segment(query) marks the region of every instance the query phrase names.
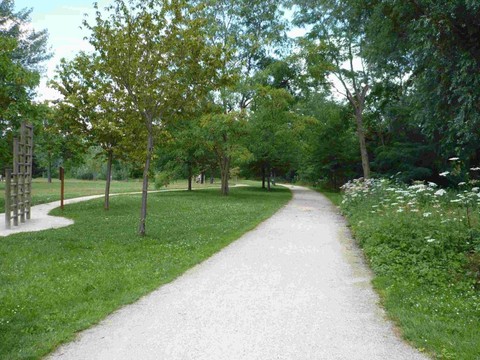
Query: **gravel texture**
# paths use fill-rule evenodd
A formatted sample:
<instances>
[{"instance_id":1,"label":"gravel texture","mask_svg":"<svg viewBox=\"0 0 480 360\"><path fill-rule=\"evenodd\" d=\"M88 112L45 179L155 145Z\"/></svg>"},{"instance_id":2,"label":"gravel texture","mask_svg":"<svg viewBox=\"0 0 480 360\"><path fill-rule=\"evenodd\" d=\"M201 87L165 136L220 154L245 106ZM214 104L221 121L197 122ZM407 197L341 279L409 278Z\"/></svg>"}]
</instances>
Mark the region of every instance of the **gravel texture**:
<instances>
[{"instance_id":1,"label":"gravel texture","mask_svg":"<svg viewBox=\"0 0 480 360\"><path fill-rule=\"evenodd\" d=\"M274 216L220 252L171 283L160 288L134 304L123 308L108 317L98 325L78 335L77 340L58 349L48 359L110 359L225 360L315 359L414 360L427 358L402 341L378 304L378 299L370 284L371 276L358 249L350 237L342 217L337 214L337 209L321 195L303 187L291 187L294 194L293 200Z\"/></svg>"}]
</instances>

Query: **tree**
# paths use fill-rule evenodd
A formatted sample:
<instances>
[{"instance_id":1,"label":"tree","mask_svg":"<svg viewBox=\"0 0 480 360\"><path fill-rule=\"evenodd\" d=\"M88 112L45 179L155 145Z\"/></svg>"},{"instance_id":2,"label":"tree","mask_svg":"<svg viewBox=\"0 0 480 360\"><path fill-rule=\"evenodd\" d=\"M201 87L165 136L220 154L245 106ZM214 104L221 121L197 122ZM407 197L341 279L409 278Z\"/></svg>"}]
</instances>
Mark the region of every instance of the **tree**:
<instances>
[{"instance_id":1,"label":"tree","mask_svg":"<svg viewBox=\"0 0 480 360\"><path fill-rule=\"evenodd\" d=\"M336 189L345 182L361 173L358 162L359 154L358 143L355 132L355 125L351 120L351 113L347 106L327 100L324 94L319 93L311 96L298 104L298 108L304 116L311 116L317 120L309 126L309 130L305 134L304 146L302 150L302 160L298 175L304 180L315 183L326 180L330 186Z\"/></svg>"},{"instance_id":2,"label":"tree","mask_svg":"<svg viewBox=\"0 0 480 360\"><path fill-rule=\"evenodd\" d=\"M370 165L365 138L364 113L367 95L372 85L372 78L363 59L364 33L362 19L352 13L352 9L344 3L331 0L319 0L313 1L300 0L291 2L298 6L294 22L298 25L313 25L307 35L301 42L309 72L312 76L321 81L330 83L351 105L355 115L357 135L360 148L364 178L370 178ZM328 76L334 76L334 81L328 81Z\"/></svg>"},{"instance_id":3,"label":"tree","mask_svg":"<svg viewBox=\"0 0 480 360\"><path fill-rule=\"evenodd\" d=\"M166 173L170 175L174 178L186 178L188 181L188 191L192 190L192 180L195 173L201 173L204 177L205 170L212 167L214 155L208 148L200 123L201 117L201 110L190 118L185 118L178 121L173 124L169 124L168 128L164 135L164 141L161 148L157 151L157 167L162 173Z\"/></svg>"},{"instance_id":4,"label":"tree","mask_svg":"<svg viewBox=\"0 0 480 360\"><path fill-rule=\"evenodd\" d=\"M262 177L262 187L265 188L265 181L270 192L271 176L282 169L291 169L297 164L300 151L300 140L303 130L304 121L306 119L291 111L291 108L294 103L294 98L287 90L269 87L260 87L257 91L254 101L253 112L248 123L250 129L248 147L252 153L256 163L260 166Z\"/></svg>"},{"instance_id":5,"label":"tree","mask_svg":"<svg viewBox=\"0 0 480 360\"><path fill-rule=\"evenodd\" d=\"M35 149L34 153L36 162L43 168L47 169L47 178L48 184L52 182L53 165L57 165L60 163L62 156L61 152L64 138L61 135L54 114L54 109L45 104L38 107L42 111L34 125L35 139L34 145Z\"/></svg>"},{"instance_id":6,"label":"tree","mask_svg":"<svg viewBox=\"0 0 480 360\"><path fill-rule=\"evenodd\" d=\"M63 99L59 103L56 110L62 126L70 131L84 138L87 146L99 146L103 151L107 159L106 182L104 208L109 210L109 199L112 174L112 166L114 158L125 159L129 157L134 159L135 149L134 141L140 140L142 136L141 128L136 131L132 131L137 123L131 121L132 116L125 103L125 98L121 93L116 92L109 77L102 73L98 57L84 53L80 53L72 61L68 62L63 59L57 71L56 79L50 84L63 95Z\"/></svg>"},{"instance_id":7,"label":"tree","mask_svg":"<svg viewBox=\"0 0 480 360\"><path fill-rule=\"evenodd\" d=\"M221 61L218 68L218 75L223 81L221 87L212 97L213 101L222 109L222 116L215 112L205 117L203 121L205 127L208 121L212 121L211 128L220 131L217 138L216 152L218 157L221 152L224 156L218 159L222 175L222 182L221 189L223 196L228 194L228 179L229 169L232 159L231 151L219 151L220 149L237 148L239 144L233 145L234 139L228 136L224 137L219 134L235 133L244 125L238 125L246 115L246 110L251 106L255 91L255 75L262 67L265 60L283 45L286 39L285 31L287 27L280 3L274 0L209 0L204 11L206 17L210 19L211 24L208 41L221 47ZM236 128L230 130L225 128L229 124ZM219 145L221 138L225 139L223 145Z\"/></svg>"},{"instance_id":8,"label":"tree","mask_svg":"<svg viewBox=\"0 0 480 360\"><path fill-rule=\"evenodd\" d=\"M195 98L206 90L214 77L210 70L216 66L214 51L206 47L203 36L205 24L205 18L195 16L195 9L182 0L161 1L157 0L130 2L122 0L115 0L113 4L106 9L108 15L104 17L97 7L97 16L93 25L84 23L91 31L90 42L98 53L100 70L109 77L115 89L126 97L126 101L136 115L137 120L142 122L146 134L145 163L143 175L142 201L138 233L143 236L146 232L145 225L147 213L148 178L153 151L156 131L180 112L185 111Z\"/></svg>"},{"instance_id":9,"label":"tree","mask_svg":"<svg viewBox=\"0 0 480 360\"><path fill-rule=\"evenodd\" d=\"M402 84L408 96L390 100L403 103L413 109L411 119L432 142L441 144L440 152L444 159L454 155L462 157L466 163L471 162L480 163L480 144L478 140L480 135L480 94L478 90L480 83L480 49L478 39L480 35L480 3L476 1L457 0L419 1L396 2L378 1L368 4L353 3L366 22L366 56L382 79L393 79Z\"/></svg>"},{"instance_id":10,"label":"tree","mask_svg":"<svg viewBox=\"0 0 480 360\"><path fill-rule=\"evenodd\" d=\"M18 12L14 12L14 0L0 0L0 149L0 169L10 163L12 155L11 153L13 133L20 126L20 122L26 118L34 119L35 113L35 106L32 102L35 87L39 84L41 70L40 64L51 56L47 48L47 41L48 35L46 30L38 32L31 30L28 24L31 11L25 9Z\"/></svg>"},{"instance_id":11,"label":"tree","mask_svg":"<svg viewBox=\"0 0 480 360\"><path fill-rule=\"evenodd\" d=\"M203 130L206 145L208 149L214 153L221 173L221 193L225 196L229 194L229 184L228 180L230 175L230 168L234 159L242 159L248 157L248 153L246 148L243 143L242 138L246 136L247 132L247 123L244 111L233 111L226 113L219 110L218 112L211 112L201 118L201 126Z\"/></svg>"}]
</instances>

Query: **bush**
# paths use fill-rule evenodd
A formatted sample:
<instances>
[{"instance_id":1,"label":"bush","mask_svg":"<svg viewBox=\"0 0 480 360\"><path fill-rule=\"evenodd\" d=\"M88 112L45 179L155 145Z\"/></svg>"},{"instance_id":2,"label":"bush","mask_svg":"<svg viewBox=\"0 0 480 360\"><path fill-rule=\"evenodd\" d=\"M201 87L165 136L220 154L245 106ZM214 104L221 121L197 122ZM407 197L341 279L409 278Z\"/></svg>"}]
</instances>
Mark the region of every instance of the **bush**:
<instances>
[{"instance_id":1,"label":"bush","mask_svg":"<svg viewBox=\"0 0 480 360\"><path fill-rule=\"evenodd\" d=\"M155 187L156 189L160 189L169 185L173 179L173 177L171 173L167 172L160 172L155 175Z\"/></svg>"}]
</instances>

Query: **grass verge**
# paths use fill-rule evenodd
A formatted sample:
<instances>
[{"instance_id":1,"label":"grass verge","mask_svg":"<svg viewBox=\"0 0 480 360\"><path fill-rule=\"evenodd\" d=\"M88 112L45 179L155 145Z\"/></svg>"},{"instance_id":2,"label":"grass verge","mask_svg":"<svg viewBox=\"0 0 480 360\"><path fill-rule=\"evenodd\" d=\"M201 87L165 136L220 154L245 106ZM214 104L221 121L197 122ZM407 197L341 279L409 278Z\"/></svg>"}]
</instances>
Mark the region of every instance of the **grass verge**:
<instances>
[{"instance_id":1,"label":"grass verge","mask_svg":"<svg viewBox=\"0 0 480 360\"><path fill-rule=\"evenodd\" d=\"M342 199L342 195L340 191L338 190L332 190L331 188L321 187L311 187L311 189L316 191L319 192L327 197L334 205L339 206L340 206Z\"/></svg>"},{"instance_id":2,"label":"grass verge","mask_svg":"<svg viewBox=\"0 0 480 360\"><path fill-rule=\"evenodd\" d=\"M467 190L460 192L439 190L433 185L418 184L409 187L392 184L385 180L372 181L368 184L360 183L349 184L342 209L349 221L353 232L363 249L375 274L374 285L381 296L383 304L391 318L395 320L407 340L436 359L480 360L480 209L478 192Z\"/></svg>"},{"instance_id":3,"label":"grass verge","mask_svg":"<svg viewBox=\"0 0 480 360\"><path fill-rule=\"evenodd\" d=\"M156 193L149 195L149 216L147 220L148 237L140 238L136 235L140 197L133 194L112 198L110 212L102 211L101 199L66 206L63 215L75 220L75 224L67 228L15 235L0 239L0 359L31 359L40 358L54 349L60 344L73 339L75 333L96 323L120 306L131 303L161 285L171 281L193 266L209 257L270 216L289 200L291 195L287 189L278 187L268 194L260 188L231 188L231 196L221 197L216 190L202 190L191 192ZM53 214L60 215L62 210L56 209Z\"/></svg>"}]
</instances>

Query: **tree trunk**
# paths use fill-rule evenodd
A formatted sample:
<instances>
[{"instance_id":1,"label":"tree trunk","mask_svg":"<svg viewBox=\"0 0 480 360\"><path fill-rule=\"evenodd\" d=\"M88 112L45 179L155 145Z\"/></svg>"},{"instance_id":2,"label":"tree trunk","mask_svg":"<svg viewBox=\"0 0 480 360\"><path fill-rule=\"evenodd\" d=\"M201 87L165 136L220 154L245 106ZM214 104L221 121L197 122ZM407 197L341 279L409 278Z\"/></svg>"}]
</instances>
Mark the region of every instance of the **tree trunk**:
<instances>
[{"instance_id":1,"label":"tree trunk","mask_svg":"<svg viewBox=\"0 0 480 360\"><path fill-rule=\"evenodd\" d=\"M193 175L192 173L192 169L191 165L188 165L188 191L192 191L192 179Z\"/></svg>"},{"instance_id":2,"label":"tree trunk","mask_svg":"<svg viewBox=\"0 0 480 360\"><path fill-rule=\"evenodd\" d=\"M227 156L223 156L221 160L221 194L227 196L229 193L229 183L228 185L229 174L230 158Z\"/></svg>"},{"instance_id":3,"label":"tree trunk","mask_svg":"<svg viewBox=\"0 0 480 360\"><path fill-rule=\"evenodd\" d=\"M364 179L370 179L370 168L368 154L366 146L365 135L363 124L363 116L362 109L357 107L355 110L355 114L357 126L357 134L359 142L361 154L363 173Z\"/></svg>"},{"instance_id":4,"label":"tree trunk","mask_svg":"<svg viewBox=\"0 0 480 360\"><path fill-rule=\"evenodd\" d=\"M153 151L153 135L151 127L148 132L147 151L145 165L143 174L142 197L141 211L138 232L140 236L144 236L146 233L146 227L145 227L147 212L148 183L149 169L152 155Z\"/></svg>"},{"instance_id":5,"label":"tree trunk","mask_svg":"<svg viewBox=\"0 0 480 360\"><path fill-rule=\"evenodd\" d=\"M201 175L200 179L200 183L203 184L205 183L205 178L206 176L205 171L202 171L200 175Z\"/></svg>"},{"instance_id":6,"label":"tree trunk","mask_svg":"<svg viewBox=\"0 0 480 360\"><path fill-rule=\"evenodd\" d=\"M271 189L271 171L269 166L267 169L267 189L270 193Z\"/></svg>"},{"instance_id":7,"label":"tree trunk","mask_svg":"<svg viewBox=\"0 0 480 360\"><path fill-rule=\"evenodd\" d=\"M112 166L113 156L113 152L109 150L108 154L107 163L106 182L105 193L104 208L105 210L109 210L109 197L110 193L111 177Z\"/></svg>"},{"instance_id":8,"label":"tree trunk","mask_svg":"<svg viewBox=\"0 0 480 360\"><path fill-rule=\"evenodd\" d=\"M51 170L52 164L51 165L51 160L48 161L47 175L48 183L51 183L52 181L51 172L52 174Z\"/></svg>"},{"instance_id":9,"label":"tree trunk","mask_svg":"<svg viewBox=\"0 0 480 360\"><path fill-rule=\"evenodd\" d=\"M265 167L266 166L262 165L262 189L265 189L266 174L265 171L266 173Z\"/></svg>"}]
</instances>

